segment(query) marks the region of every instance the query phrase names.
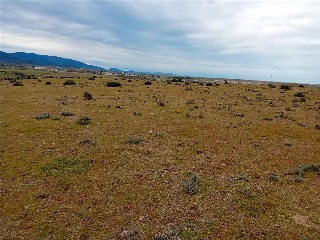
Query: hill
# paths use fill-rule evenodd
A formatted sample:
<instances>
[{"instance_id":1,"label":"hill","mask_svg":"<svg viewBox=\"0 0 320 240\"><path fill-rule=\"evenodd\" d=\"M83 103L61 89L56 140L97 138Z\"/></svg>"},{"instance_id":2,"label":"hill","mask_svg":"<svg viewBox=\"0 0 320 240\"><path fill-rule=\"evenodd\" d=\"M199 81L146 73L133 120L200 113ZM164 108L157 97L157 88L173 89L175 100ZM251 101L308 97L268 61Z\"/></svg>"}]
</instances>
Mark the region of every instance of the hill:
<instances>
[{"instance_id":1,"label":"hill","mask_svg":"<svg viewBox=\"0 0 320 240\"><path fill-rule=\"evenodd\" d=\"M12 53L8 53L1 51L0 54L0 63L5 64L28 64L42 66L56 66L66 68L80 68L94 70L106 70L104 68L92 65L87 64L76 60L65 58L54 56L43 55L32 53L18 52Z\"/></svg>"}]
</instances>

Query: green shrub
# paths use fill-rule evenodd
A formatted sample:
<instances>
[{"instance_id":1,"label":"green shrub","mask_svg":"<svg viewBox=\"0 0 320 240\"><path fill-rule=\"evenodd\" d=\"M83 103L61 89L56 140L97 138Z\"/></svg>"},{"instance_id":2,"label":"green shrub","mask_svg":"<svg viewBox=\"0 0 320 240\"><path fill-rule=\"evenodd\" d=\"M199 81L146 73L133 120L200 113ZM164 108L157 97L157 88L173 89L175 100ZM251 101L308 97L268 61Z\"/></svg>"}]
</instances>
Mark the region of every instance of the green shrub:
<instances>
[{"instance_id":1,"label":"green shrub","mask_svg":"<svg viewBox=\"0 0 320 240\"><path fill-rule=\"evenodd\" d=\"M83 125L87 125L91 123L91 119L87 117L84 116L84 117L79 118L77 121L78 124Z\"/></svg>"},{"instance_id":2,"label":"green shrub","mask_svg":"<svg viewBox=\"0 0 320 240\"><path fill-rule=\"evenodd\" d=\"M145 80L144 85L152 85L152 82L150 81L146 81Z\"/></svg>"},{"instance_id":3,"label":"green shrub","mask_svg":"<svg viewBox=\"0 0 320 240\"><path fill-rule=\"evenodd\" d=\"M46 112L42 112L44 113L40 113L34 117L37 119L46 119L50 117L50 114Z\"/></svg>"},{"instance_id":4,"label":"green shrub","mask_svg":"<svg viewBox=\"0 0 320 240\"><path fill-rule=\"evenodd\" d=\"M76 85L76 82L73 80L67 80L62 84L65 85Z\"/></svg>"},{"instance_id":5,"label":"green shrub","mask_svg":"<svg viewBox=\"0 0 320 240\"><path fill-rule=\"evenodd\" d=\"M278 176L278 175L274 173L270 173L268 176L268 179L271 181L278 182L280 180L280 176Z\"/></svg>"},{"instance_id":6,"label":"green shrub","mask_svg":"<svg viewBox=\"0 0 320 240\"><path fill-rule=\"evenodd\" d=\"M292 88L288 85L281 85L280 88L282 90L289 90Z\"/></svg>"},{"instance_id":7,"label":"green shrub","mask_svg":"<svg viewBox=\"0 0 320 240\"><path fill-rule=\"evenodd\" d=\"M22 82L15 82L11 85L16 86L24 86Z\"/></svg>"},{"instance_id":8,"label":"green shrub","mask_svg":"<svg viewBox=\"0 0 320 240\"><path fill-rule=\"evenodd\" d=\"M305 97L305 94L301 92L298 92L294 94L294 97Z\"/></svg>"},{"instance_id":9,"label":"green shrub","mask_svg":"<svg viewBox=\"0 0 320 240\"><path fill-rule=\"evenodd\" d=\"M84 92L83 96L85 100L92 100L93 99L93 95L91 93L85 92Z\"/></svg>"},{"instance_id":10,"label":"green shrub","mask_svg":"<svg viewBox=\"0 0 320 240\"><path fill-rule=\"evenodd\" d=\"M141 138L137 137L129 137L125 142L126 144L130 144L134 145L138 144L143 140Z\"/></svg>"},{"instance_id":11,"label":"green shrub","mask_svg":"<svg viewBox=\"0 0 320 240\"><path fill-rule=\"evenodd\" d=\"M120 87L123 85L119 82L111 81L109 82L107 82L106 85L108 87Z\"/></svg>"}]
</instances>

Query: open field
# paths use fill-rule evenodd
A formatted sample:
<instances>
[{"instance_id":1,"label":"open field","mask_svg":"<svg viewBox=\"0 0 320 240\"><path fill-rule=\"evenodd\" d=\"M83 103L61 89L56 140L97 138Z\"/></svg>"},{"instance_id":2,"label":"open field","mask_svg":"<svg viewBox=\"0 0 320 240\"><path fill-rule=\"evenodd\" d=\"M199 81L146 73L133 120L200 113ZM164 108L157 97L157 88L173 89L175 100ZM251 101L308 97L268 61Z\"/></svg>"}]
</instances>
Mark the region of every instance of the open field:
<instances>
[{"instance_id":1,"label":"open field","mask_svg":"<svg viewBox=\"0 0 320 240\"><path fill-rule=\"evenodd\" d=\"M152 85L145 85L142 79L125 80L120 77L99 75L93 80L89 80L90 74L74 73L47 73L28 70L27 74L33 74L35 79L20 79L24 86L15 86L6 79L0 82L0 239L241 239L320 239L320 88L290 84L291 90L282 90L279 85L228 84L222 83L217 86L208 86L195 83L186 84L182 82L169 84L163 79L152 81ZM201 178L196 193L188 194L184 184L193 172ZM89 125L78 124L77 120L84 115L92 120ZM108 81L121 82L122 87L106 87ZM93 95L93 100L83 100L85 90ZM0 77L13 76L9 70L2 70ZM69 78L77 83L73 86L62 85ZM63 112L71 112L72 116L61 116ZM50 114L49 118L37 119L43 117L45 112ZM52 84L46 85L49 80Z\"/></svg>"}]
</instances>

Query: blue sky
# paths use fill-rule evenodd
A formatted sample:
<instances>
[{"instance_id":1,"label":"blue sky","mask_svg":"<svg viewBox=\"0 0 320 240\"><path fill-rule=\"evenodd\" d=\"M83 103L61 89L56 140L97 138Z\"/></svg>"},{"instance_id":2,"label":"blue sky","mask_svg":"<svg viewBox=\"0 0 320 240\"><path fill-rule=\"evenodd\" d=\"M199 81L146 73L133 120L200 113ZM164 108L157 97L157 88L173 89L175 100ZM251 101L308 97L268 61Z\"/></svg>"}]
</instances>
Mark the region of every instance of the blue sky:
<instances>
[{"instance_id":1,"label":"blue sky","mask_svg":"<svg viewBox=\"0 0 320 240\"><path fill-rule=\"evenodd\" d=\"M24 51L70 58L107 68L113 67L143 71L158 71L195 76L221 77L268 80L278 81L320 84L320 1L315 0L293 1L282 0L256 1L218 1L193 0L195 1L169 0L160 1L148 0L141 1L81 0L70 1L52 0L1 0L1 50L8 52Z\"/></svg>"}]
</instances>

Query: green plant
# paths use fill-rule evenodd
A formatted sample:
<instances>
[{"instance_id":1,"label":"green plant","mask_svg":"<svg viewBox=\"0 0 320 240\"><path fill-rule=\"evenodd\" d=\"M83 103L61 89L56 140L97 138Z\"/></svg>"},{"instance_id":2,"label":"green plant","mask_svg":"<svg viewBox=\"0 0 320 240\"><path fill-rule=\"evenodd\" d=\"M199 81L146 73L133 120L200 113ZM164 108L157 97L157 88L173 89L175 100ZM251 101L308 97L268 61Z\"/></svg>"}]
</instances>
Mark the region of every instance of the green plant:
<instances>
[{"instance_id":1,"label":"green plant","mask_svg":"<svg viewBox=\"0 0 320 240\"><path fill-rule=\"evenodd\" d=\"M24 86L22 82L15 82L11 85L16 86Z\"/></svg>"},{"instance_id":2,"label":"green plant","mask_svg":"<svg viewBox=\"0 0 320 240\"><path fill-rule=\"evenodd\" d=\"M143 140L141 138L137 137L129 137L125 142L126 144L130 144L134 145L138 144Z\"/></svg>"},{"instance_id":3,"label":"green plant","mask_svg":"<svg viewBox=\"0 0 320 240\"><path fill-rule=\"evenodd\" d=\"M152 82L150 81L146 81L145 80L144 85L152 85Z\"/></svg>"},{"instance_id":4,"label":"green plant","mask_svg":"<svg viewBox=\"0 0 320 240\"><path fill-rule=\"evenodd\" d=\"M277 182L280 180L280 176L274 173L270 173L268 176L268 178L270 181Z\"/></svg>"},{"instance_id":5,"label":"green plant","mask_svg":"<svg viewBox=\"0 0 320 240\"><path fill-rule=\"evenodd\" d=\"M46 119L50 117L50 114L46 112L42 112L44 113L40 113L35 116L36 119Z\"/></svg>"},{"instance_id":6,"label":"green plant","mask_svg":"<svg viewBox=\"0 0 320 240\"><path fill-rule=\"evenodd\" d=\"M307 173L310 172L320 172L320 164L303 164L305 165L301 165L291 171L290 170L288 174L294 175L302 177Z\"/></svg>"},{"instance_id":7,"label":"green plant","mask_svg":"<svg viewBox=\"0 0 320 240\"><path fill-rule=\"evenodd\" d=\"M86 125L91 123L91 119L87 117L84 116L84 117L79 118L77 121L78 124L82 125Z\"/></svg>"},{"instance_id":8,"label":"green plant","mask_svg":"<svg viewBox=\"0 0 320 240\"><path fill-rule=\"evenodd\" d=\"M197 193L198 191L200 181L200 177L196 173L192 173L190 177L188 179L183 185L183 187L186 193L193 195Z\"/></svg>"},{"instance_id":9,"label":"green plant","mask_svg":"<svg viewBox=\"0 0 320 240\"><path fill-rule=\"evenodd\" d=\"M73 80L67 80L62 84L65 85L76 85L76 82Z\"/></svg>"},{"instance_id":10,"label":"green plant","mask_svg":"<svg viewBox=\"0 0 320 240\"><path fill-rule=\"evenodd\" d=\"M289 90L292 88L288 85L281 85L280 88L282 90Z\"/></svg>"},{"instance_id":11,"label":"green plant","mask_svg":"<svg viewBox=\"0 0 320 240\"><path fill-rule=\"evenodd\" d=\"M158 95L154 95L153 97L155 101L158 105L162 107L165 106L165 95L156 94Z\"/></svg>"},{"instance_id":12,"label":"green plant","mask_svg":"<svg viewBox=\"0 0 320 240\"><path fill-rule=\"evenodd\" d=\"M305 97L305 94L301 92L298 92L294 94L294 97Z\"/></svg>"},{"instance_id":13,"label":"green plant","mask_svg":"<svg viewBox=\"0 0 320 240\"><path fill-rule=\"evenodd\" d=\"M120 82L110 81L106 83L106 86L109 87L121 87L122 85Z\"/></svg>"}]
</instances>

